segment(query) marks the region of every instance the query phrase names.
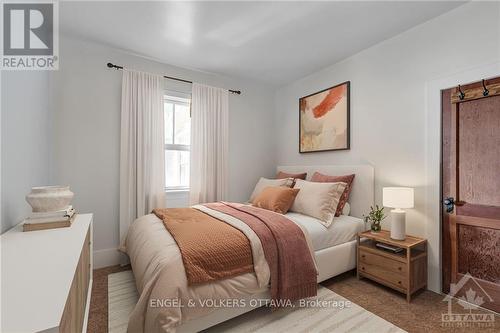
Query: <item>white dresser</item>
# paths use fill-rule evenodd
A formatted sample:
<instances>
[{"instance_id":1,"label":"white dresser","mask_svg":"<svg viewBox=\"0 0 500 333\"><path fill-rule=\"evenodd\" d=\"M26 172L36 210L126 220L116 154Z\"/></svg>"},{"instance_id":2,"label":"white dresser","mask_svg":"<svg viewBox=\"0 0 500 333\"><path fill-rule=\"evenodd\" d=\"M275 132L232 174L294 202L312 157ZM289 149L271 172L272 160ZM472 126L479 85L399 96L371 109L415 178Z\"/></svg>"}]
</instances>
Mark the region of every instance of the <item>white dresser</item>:
<instances>
[{"instance_id":1,"label":"white dresser","mask_svg":"<svg viewBox=\"0 0 500 333\"><path fill-rule=\"evenodd\" d=\"M0 329L1 333L20 332L60 332L69 333L86 331L92 283L92 214L78 214L70 227L65 228L26 232L22 232L22 224L18 225L0 236L1 262L1 315Z\"/></svg>"}]
</instances>

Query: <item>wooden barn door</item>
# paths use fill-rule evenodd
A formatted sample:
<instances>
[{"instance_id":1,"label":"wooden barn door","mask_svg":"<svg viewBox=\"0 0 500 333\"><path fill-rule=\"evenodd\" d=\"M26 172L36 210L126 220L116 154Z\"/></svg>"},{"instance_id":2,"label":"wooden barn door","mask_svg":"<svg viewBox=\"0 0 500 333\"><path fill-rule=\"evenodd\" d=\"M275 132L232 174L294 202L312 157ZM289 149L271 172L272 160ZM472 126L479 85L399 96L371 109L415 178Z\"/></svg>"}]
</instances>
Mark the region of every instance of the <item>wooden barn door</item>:
<instances>
[{"instance_id":1,"label":"wooden barn door","mask_svg":"<svg viewBox=\"0 0 500 333\"><path fill-rule=\"evenodd\" d=\"M457 283L468 272L491 298L483 297L485 301L482 306L500 313L500 77L483 82L479 82L461 87L461 91L465 94L461 100L459 87L442 91L442 252L443 274L443 292L450 293L450 283ZM466 290L459 290L456 298L465 295ZM484 85L488 91L486 95Z\"/></svg>"}]
</instances>

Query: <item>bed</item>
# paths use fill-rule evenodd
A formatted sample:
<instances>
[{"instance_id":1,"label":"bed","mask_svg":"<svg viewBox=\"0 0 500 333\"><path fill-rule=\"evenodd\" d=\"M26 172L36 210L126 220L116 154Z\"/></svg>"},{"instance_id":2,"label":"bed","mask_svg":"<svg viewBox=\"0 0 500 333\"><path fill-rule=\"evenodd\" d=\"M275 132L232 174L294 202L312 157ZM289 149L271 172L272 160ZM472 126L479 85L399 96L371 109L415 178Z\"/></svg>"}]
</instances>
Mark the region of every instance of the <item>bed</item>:
<instances>
[{"instance_id":1,"label":"bed","mask_svg":"<svg viewBox=\"0 0 500 333\"><path fill-rule=\"evenodd\" d=\"M127 251L130 257L137 287L141 295L138 303L131 316L129 327L130 331L141 331L141 327L146 327L140 321L161 323L165 323L166 331L193 332L205 329L254 309L256 303L249 300L263 301L270 298L269 288L261 282L269 278L269 269L254 256L255 272L243 274L228 279L196 286L188 286L180 253L173 238L165 229L160 219L151 214L139 219L134 223L135 227L142 226L141 232L135 232L130 247ZM317 283L355 268L356 264L356 245L355 234L365 229L361 217L373 205L374 191L374 171L370 165L344 166L280 166L277 170L292 173L307 171L309 177L316 171L326 174L356 174L349 202L351 209L350 216L342 216L335 218L333 224L327 229L319 223L312 222L314 218L296 213L287 213L286 217L307 232L309 247L313 254L317 270ZM246 300L245 306L214 308L186 306L187 302L183 302L183 307L167 312L161 308L156 309L152 306L151 299L153 294L158 298L170 299L175 294L182 300L202 298L221 298ZM169 274L161 273L161 268L166 262L173 263ZM217 214L209 210L206 212L212 214L217 218ZM258 241L251 245L258 247Z\"/></svg>"}]
</instances>

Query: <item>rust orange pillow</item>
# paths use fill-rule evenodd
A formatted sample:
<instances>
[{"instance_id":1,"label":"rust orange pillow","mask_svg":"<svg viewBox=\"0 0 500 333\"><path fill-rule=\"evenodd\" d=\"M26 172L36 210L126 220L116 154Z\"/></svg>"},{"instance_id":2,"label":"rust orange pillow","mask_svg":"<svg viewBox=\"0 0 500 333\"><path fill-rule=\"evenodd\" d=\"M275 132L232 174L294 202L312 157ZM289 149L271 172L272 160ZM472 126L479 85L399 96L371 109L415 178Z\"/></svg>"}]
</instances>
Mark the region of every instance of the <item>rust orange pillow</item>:
<instances>
[{"instance_id":1,"label":"rust orange pillow","mask_svg":"<svg viewBox=\"0 0 500 333\"><path fill-rule=\"evenodd\" d=\"M337 207L335 215L337 217L341 215L344 207L348 200L350 192L352 188L352 183L355 177L355 174L339 176L330 176L322 174L318 172L315 172L310 180L313 182L329 182L327 183L343 182L347 184L342 194Z\"/></svg>"},{"instance_id":2,"label":"rust orange pillow","mask_svg":"<svg viewBox=\"0 0 500 333\"><path fill-rule=\"evenodd\" d=\"M257 207L283 214L287 213L294 201L300 189L296 189L285 187L266 187L256 196L252 202L253 205Z\"/></svg>"}]
</instances>

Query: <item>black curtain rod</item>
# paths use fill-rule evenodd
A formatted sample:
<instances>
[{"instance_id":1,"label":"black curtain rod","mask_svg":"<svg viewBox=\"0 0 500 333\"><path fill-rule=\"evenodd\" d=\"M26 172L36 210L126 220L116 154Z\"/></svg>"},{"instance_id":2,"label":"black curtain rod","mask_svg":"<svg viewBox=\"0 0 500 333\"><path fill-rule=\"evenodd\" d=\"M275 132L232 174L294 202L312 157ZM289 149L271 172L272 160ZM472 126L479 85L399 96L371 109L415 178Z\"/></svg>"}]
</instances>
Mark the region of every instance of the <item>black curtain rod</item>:
<instances>
[{"instance_id":1,"label":"black curtain rod","mask_svg":"<svg viewBox=\"0 0 500 333\"><path fill-rule=\"evenodd\" d=\"M187 80L163 75L164 78L178 81L192 84L194 82ZM107 64L108 69L109 68L113 68L119 70L123 70L124 67L113 64L109 62ZM240 95L241 93L241 91L237 90L229 90L231 89L227 90L231 93Z\"/></svg>"}]
</instances>

